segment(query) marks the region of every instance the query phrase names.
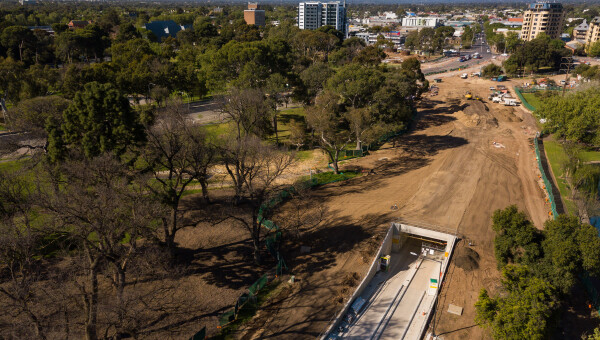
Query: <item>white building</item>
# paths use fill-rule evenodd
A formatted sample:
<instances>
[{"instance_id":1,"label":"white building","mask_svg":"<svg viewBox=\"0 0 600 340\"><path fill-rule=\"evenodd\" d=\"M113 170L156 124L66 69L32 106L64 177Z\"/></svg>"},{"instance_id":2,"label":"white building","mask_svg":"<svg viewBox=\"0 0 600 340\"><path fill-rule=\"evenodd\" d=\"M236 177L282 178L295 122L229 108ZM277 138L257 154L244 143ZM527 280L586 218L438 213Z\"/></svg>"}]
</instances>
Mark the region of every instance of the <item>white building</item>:
<instances>
[{"instance_id":1,"label":"white building","mask_svg":"<svg viewBox=\"0 0 600 340\"><path fill-rule=\"evenodd\" d=\"M402 19L402 26L417 27L429 27L433 28L438 27L442 25L442 20L437 17L421 17L407 16Z\"/></svg>"},{"instance_id":2,"label":"white building","mask_svg":"<svg viewBox=\"0 0 600 340\"><path fill-rule=\"evenodd\" d=\"M345 4L338 1L333 2L305 2L299 3L298 14L298 27L301 29L317 29L323 26L329 25L342 32L346 37L347 33L347 25Z\"/></svg>"}]
</instances>

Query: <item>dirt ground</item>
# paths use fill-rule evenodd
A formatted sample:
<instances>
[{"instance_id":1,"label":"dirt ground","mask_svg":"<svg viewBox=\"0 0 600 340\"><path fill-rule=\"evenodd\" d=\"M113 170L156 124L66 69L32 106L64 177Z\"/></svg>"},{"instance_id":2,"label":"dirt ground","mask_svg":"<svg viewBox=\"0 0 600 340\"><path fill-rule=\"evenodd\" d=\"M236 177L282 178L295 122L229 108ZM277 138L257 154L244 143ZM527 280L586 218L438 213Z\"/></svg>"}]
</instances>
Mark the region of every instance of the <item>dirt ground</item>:
<instances>
[{"instance_id":1,"label":"dirt ground","mask_svg":"<svg viewBox=\"0 0 600 340\"><path fill-rule=\"evenodd\" d=\"M313 338L323 332L352 291L347 278L355 273L363 276L369 263L369 250L375 250L390 221L400 218L410 221L429 223L449 228L464 236L464 240L457 245L457 254L471 254L473 264L457 266L453 260L440 295L440 307L436 315L436 333L444 333L443 339L480 339L488 337L486 331L474 324L474 304L482 286L495 293L500 282L493 253L494 233L491 229L491 216L494 210L513 204L526 211L537 227L541 228L550 211L541 187L531 140L536 132L535 123L526 111L495 104L464 100L466 90L486 98L490 81L477 79L468 81L448 76L439 86L439 94L426 99L419 109L420 116L413 130L397 139L396 147L389 143L367 157L347 162L344 166L374 169L376 174L363 177L339 184L326 186L314 192L311 200L317 201L324 218L320 226L305 230L306 237L298 240L296 245L312 246L311 253L291 257L291 271L299 281L288 286L239 336L243 338L275 338L279 339ZM282 225L292 226L297 207L293 200L282 205L274 220ZM463 316L456 316L446 312L449 303L464 307ZM471 242L472 252L460 250ZM392 211L391 205L397 205L400 209Z\"/></svg>"},{"instance_id":2,"label":"dirt ground","mask_svg":"<svg viewBox=\"0 0 600 340\"><path fill-rule=\"evenodd\" d=\"M521 108L511 108L487 102L488 87L498 85L488 80L476 79L463 80L456 76L447 76L439 85L439 95L427 97L419 107L419 117L410 132L385 145L367 157L343 162L343 168L375 170L373 174L329 185L302 194L280 206L272 219L288 231L282 251L295 283L284 282L278 292L263 306L254 319L239 329L233 336L242 339L313 339L324 332L362 278L391 221L397 219L438 225L453 230L464 238L457 246L440 294L439 307L435 315L435 331L445 339L490 339L488 332L476 325L474 305L480 289L484 287L494 294L498 291L500 277L493 254L494 233L491 229L491 216L494 211L514 203L527 213L538 228L542 228L550 210L540 180L531 140L537 131L532 115ZM185 284L199 311L190 317L199 327L206 326L210 335L217 331L217 316L232 307L237 297L267 269L252 266L250 241L245 230L228 224L212 225L202 221L206 212L192 211L187 217L188 223L196 228L186 228L178 234L178 244L189 254L195 274L185 278ZM589 312L569 307L561 331L567 338L590 327ZM447 313L449 303L464 307L462 317ZM463 97L467 90L484 98L484 102L468 101ZM583 302L586 296L578 293L573 300ZM315 165L302 163L300 173ZM192 207L196 198L193 194L186 201ZM191 329L186 327L179 335L190 334ZM390 209L397 204L398 210Z\"/></svg>"}]
</instances>

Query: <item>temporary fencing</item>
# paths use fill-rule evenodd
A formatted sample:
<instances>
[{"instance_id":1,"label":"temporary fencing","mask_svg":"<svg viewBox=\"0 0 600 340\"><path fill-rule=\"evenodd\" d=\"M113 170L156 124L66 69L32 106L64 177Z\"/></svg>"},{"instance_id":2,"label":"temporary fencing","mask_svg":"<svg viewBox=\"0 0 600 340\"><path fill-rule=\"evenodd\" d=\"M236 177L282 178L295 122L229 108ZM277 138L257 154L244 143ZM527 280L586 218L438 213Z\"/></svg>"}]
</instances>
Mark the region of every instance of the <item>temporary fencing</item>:
<instances>
[{"instance_id":1,"label":"temporary fencing","mask_svg":"<svg viewBox=\"0 0 600 340\"><path fill-rule=\"evenodd\" d=\"M206 327L203 327L202 329L192 336L189 340L202 340L206 339Z\"/></svg>"},{"instance_id":2,"label":"temporary fencing","mask_svg":"<svg viewBox=\"0 0 600 340\"><path fill-rule=\"evenodd\" d=\"M522 89L518 87L514 87L514 90L524 107L525 107L532 112L536 110L535 107L534 107L528 103L526 99L523 97L522 93ZM537 148L537 143L536 146Z\"/></svg>"},{"instance_id":3,"label":"temporary fencing","mask_svg":"<svg viewBox=\"0 0 600 340\"><path fill-rule=\"evenodd\" d=\"M591 303L598 311L600 314L600 292L598 291L597 282L596 285L593 281L594 279L590 277L588 273L584 273L580 278L590 298L591 302Z\"/></svg>"},{"instance_id":4,"label":"temporary fencing","mask_svg":"<svg viewBox=\"0 0 600 340\"><path fill-rule=\"evenodd\" d=\"M265 246L268 252L276 259L277 263L275 267L270 271L262 276L256 281L248 287L248 292L241 294L236 303L234 308L225 312L219 316L219 327L221 328L236 320L241 310L249 303L255 304L257 300L256 298L260 291L274 279L281 276L288 268L279 250L279 246L282 234L278 225L265 217L268 211L292 196L297 191L293 186L280 191L276 196L275 196L261 206L258 213L258 219L263 227L267 229L270 234L265 239ZM345 176L340 177L334 177L325 181L314 178L309 180L304 183L307 187L314 187L320 185L331 183L347 179Z\"/></svg>"},{"instance_id":5,"label":"temporary fencing","mask_svg":"<svg viewBox=\"0 0 600 340\"><path fill-rule=\"evenodd\" d=\"M539 147L538 136L534 137L534 145L536 157L538 163L538 167L541 174L541 177L544 183L545 188L551 205L551 212L554 219L558 216L555 199L552 189L552 183L547 176L543 168L541 158Z\"/></svg>"}]
</instances>

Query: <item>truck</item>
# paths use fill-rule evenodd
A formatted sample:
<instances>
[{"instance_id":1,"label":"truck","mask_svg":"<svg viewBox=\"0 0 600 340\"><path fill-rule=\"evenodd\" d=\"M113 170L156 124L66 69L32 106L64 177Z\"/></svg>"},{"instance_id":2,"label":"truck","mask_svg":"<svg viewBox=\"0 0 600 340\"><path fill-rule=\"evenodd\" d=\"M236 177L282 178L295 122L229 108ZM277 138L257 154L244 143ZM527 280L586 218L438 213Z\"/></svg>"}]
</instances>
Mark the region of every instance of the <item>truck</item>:
<instances>
[{"instance_id":1,"label":"truck","mask_svg":"<svg viewBox=\"0 0 600 340\"><path fill-rule=\"evenodd\" d=\"M512 98L504 98L504 105L507 106L516 106L518 105L518 101L516 99Z\"/></svg>"}]
</instances>

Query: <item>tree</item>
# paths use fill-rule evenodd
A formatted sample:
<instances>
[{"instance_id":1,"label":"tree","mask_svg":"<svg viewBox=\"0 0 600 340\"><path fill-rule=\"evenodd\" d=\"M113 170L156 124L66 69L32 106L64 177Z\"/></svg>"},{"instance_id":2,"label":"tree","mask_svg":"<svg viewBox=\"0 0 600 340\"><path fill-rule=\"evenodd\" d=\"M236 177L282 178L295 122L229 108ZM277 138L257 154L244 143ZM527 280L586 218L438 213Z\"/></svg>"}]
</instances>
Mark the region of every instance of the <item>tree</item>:
<instances>
[{"instance_id":1,"label":"tree","mask_svg":"<svg viewBox=\"0 0 600 340\"><path fill-rule=\"evenodd\" d=\"M596 57L600 56L600 42L597 41L597 42L592 43L588 48L588 55L591 57Z\"/></svg>"},{"instance_id":2,"label":"tree","mask_svg":"<svg viewBox=\"0 0 600 340\"><path fill-rule=\"evenodd\" d=\"M274 102L267 100L263 91L256 89L237 89L233 88L221 103L221 113L232 122L233 128L229 136L228 145L224 145L225 159L225 167L234 184L235 194L235 200L237 203L241 200L244 188L246 173L244 160L246 151L242 141L253 136L259 137L265 137L272 132L272 117L274 109Z\"/></svg>"},{"instance_id":3,"label":"tree","mask_svg":"<svg viewBox=\"0 0 600 340\"><path fill-rule=\"evenodd\" d=\"M201 184L204 199L208 204L209 199L208 190L208 171L215 158L215 149L208 141L204 133L189 117L189 113L184 104L177 101L168 102L165 109L160 112L155 123L147 129L148 141L142 157L147 168L144 170L152 173L155 180L149 187L153 194L171 210L169 218L162 218L162 224L165 242L173 257L175 253L175 239L177 231L182 228L181 221L182 213L180 209L181 198L192 183L196 180Z\"/></svg>"},{"instance_id":4,"label":"tree","mask_svg":"<svg viewBox=\"0 0 600 340\"><path fill-rule=\"evenodd\" d=\"M491 328L492 334L495 339L546 339L550 327L548 319L558 305L552 286L544 280L531 275L527 267L508 265L503 271L502 288L508 291L506 296L493 299L488 296L487 291L483 290L480 294L476 306L477 315L476 320Z\"/></svg>"},{"instance_id":5,"label":"tree","mask_svg":"<svg viewBox=\"0 0 600 340\"><path fill-rule=\"evenodd\" d=\"M375 66L379 65L386 56L385 52L378 46L371 45L362 49L353 60L353 62L364 65Z\"/></svg>"},{"instance_id":6,"label":"tree","mask_svg":"<svg viewBox=\"0 0 600 340\"><path fill-rule=\"evenodd\" d=\"M573 55L571 51L563 47L565 43L559 40L554 40L544 34L539 34L536 38L519 46L514 52L503 64L505 71L510 74L515 74L521 69L532 72L537 72L541 67L557 70L560 68L561 58Z\"/></svg>"},{"instance_id":7,"label":"tree","mask_svg":"<svg viewBox=\"0 0 600 340\"><path fill-rule=\"evenodd\" d=\"M133 182L125 167L111 156L104 155L96 158L62 164L61 170L64 175L64 180L55 192L48 194L40 192L45 197L42 204L54 220L57 230L67 232L70 240L77 248L78 252L76 256L83 266L85 275L82 282L74 282L80 294L80 304L84 317L85 339L90 340L98 339L98 312L100 293L99 277L104 267L111 271L111 282L116 294L115 299L120 306L116 325L116 338L122 337L125 333L122 323L125 311L125 294L128 270L141 245L141 238L149 239L153 232L152 222L159 216L161 211L144 191L143 178Z\"/></svg>"},{"instance_id":8,"label":"tree","mask_svg":"<svg viewBox=\"0 0 600 340\"><path fill-rule=\"evenodd\" d=\"M495 255L499 268L501 268L510 262L529 264L536 262L541 256L540 244L542 239L542 235L537 230L531 223L523 212L520 212L516 206L512 205L503 210L496 210L492 216L493 223L492 227L496 233L494 244Z\"/></svg>"},{"instance_id":9,"label":"tree","mask_svg":"<svg viewBox=\"0 0 600 340\"><path fill-rule=\"evenodd\" d=\"M502 74L503 72L502 67L492 63L483 68L482 75L484 77L496 77Z\"/></svg>"},{"instance_id":10,"label":"tree","mask_svg":"<svg viewBox=\"0 0 600 340\"><path fill-rule=\"evenodd\" d=\"M7 102L9 101L14 104L18 103L22 87L22 79L24 75L24 68L23 63L14 61L13 59L9 58L4 59L0 58L0 106L3 112L4 120L7 124L9 121L9 115L7 106Z\"/></svg>"},{"instance_id":11,"label":"tree","mask_svg":"<svg viewBox=\"0 0 600 340\"><path fill-rule=\"evenodd\" d=\"M11 26L6 28L5 28L0 36L0 42L5 49L6 47L8 56L12 58L23 62L32 63L34 60L36 38L33 33L29 28L21 26Z\"/></svg>"},{"instance_id":12,"label":"tree","mask_svg":"<svg viewBox=\"0 0 600 340\"><path fill-rule=\"evenodd\" d=\"M380 71L372 67L364 67L358 64L352 63L341 68L327 81L327 89L334 91L340 95L343 103L349 106L356 108L364 107L371 103L373 99L373 95L383 82L383 77Z\"/></svg>"},{"instance_id":13,"label":"tree","mask_svg":"<svg viewBox=\"0 0 600 340\"><path fill-rule=\"evenodd\" d=\"M334 173L339 174L339 169L338 164L341 150L342 152L351 141L352 133L347 129L343 127L344 120L339 114L338 104L339 96L332 92L327 91L316 97L315 106L307 108L306 113L306 120L309 127L314 131L313 135L313 139L327 155L334 169Z\"/></svg>"},{"instance_id":14,"label":"tree","mask_svg":"<svg viewBox=\"0 0 600 340\"><path fill-rule=\"evenodd\" d=\"M106 152L113 152L117 155L121 155L131 146L139 145L145 139L143 127L138 114L131 108L127 98L111 85L94 82L85 85L82 91L77 92L72 102L64 113L62 122L57 133L49 132L52 138L55 134L60 136L60 143L55 140L49 140L49 150L51 158L58 159L68 148L81 150L87 157L94 157Z\"/></svg>"},{"instance_id":15,"label":"tree","mask_svg":"<svg viewBox=\"0 0 600 340\"><path fill-rule=\"evenodd\" d=\"M319 63L314 63L300 73L300 78L302 82L304 92L303 96L306 103L311 103L314 99L323 89L328 78L334 73L332 69L325 63L317 62Z\"/></svg>"},{"instance_id":16,"label":"tree","mask_svg":"<svg viewBox=\"0 0 600 340\"><path fill-rule=\"evenodd\" d=\"M0 294L7 298L9 302L3 307L13 312L13 334L41 339L47 339L49 327L45 326L50 314L57 312L52 304L46 306L42 309L39 303L47 293L47 285L38 285L44 278L41 255L39 251L39 246L45 236L49 234L47 229L34 227L39 222L35 214L31 213L34 200L30 191L30 186L17 175L0 172L0 262L3 266L3 274L0 280ZM18 315L24 315L27 323L19 327Z\"/></svg>"},{"instance_id":17,"label":"tree","mask_svg":"<svg viewBox=\"0 0 600 340\"><path fill-rule=\"evenodd\" d=\"M263 143L259 138L253 135L248 135L238 138L234 132L227 140L223 148L223 157L227 169L236 186L241 186L240 191L245 194L244 200L249 208L248 216L241 217L237 214L232 214L228 216L244 226L251 236L254 250L253 255L256 264L261 264L261 258L260 251L262 230L266 212L260 213L263 206L275 193L281 190L282 186L276 182L283 174L286 169L293 163L295 156L294 154ZM241 199L236 197L235 202L236 206L240 203Z\"/></svg>"},{"instance_id":18,"label":"tree","mask_svg":"<svg viewBox=\"0 0 600 340\"><path fill-rule=\"evenodd\" d=\"M115 39L116 42L125 42L129 40L138 39L136 38L141 38L141 34L138 31L133 24L129 23L130 24L124 24L120 25Z\"/></svg>"},{"instance_id":19,"label":"tree","mask_svg":"<svg viewBox=\"0 0 600 340\"><path fill-rule=\"evenodd\" d=\"M595 145L600 145L600 117L594 113L600 108L600 94L598 94L596 86L579 91L575 91L564 96L553 96L543 101L537 113L542 117L546 119L544 126L550 132L574 142L580 142Z\"/></svg>"}]
</instances>

